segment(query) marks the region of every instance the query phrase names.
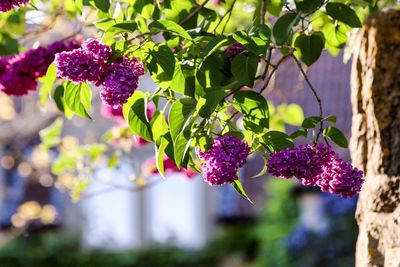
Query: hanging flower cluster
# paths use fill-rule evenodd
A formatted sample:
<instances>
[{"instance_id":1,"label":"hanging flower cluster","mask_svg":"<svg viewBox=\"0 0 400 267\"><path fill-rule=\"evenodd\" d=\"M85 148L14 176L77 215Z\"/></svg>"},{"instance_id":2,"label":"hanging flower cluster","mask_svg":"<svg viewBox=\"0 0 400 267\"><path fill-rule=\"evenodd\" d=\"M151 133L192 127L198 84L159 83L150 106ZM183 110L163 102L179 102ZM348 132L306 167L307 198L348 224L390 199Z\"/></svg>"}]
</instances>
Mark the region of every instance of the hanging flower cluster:
<instances>
[{"instance_id":1,"label":"hanging flower cluster","mask_svg":"<svg viewBox=\"0 0 400 267\"><path fill-rule=\"evenodd\" d=\"M190 179L194 177L197 173L197 172L190 168L191 167L178 169L174 161L173 161L166 156L164 156L163 160L164 170L166 174L171 173L179 173L183 174L186 178ZM159 173L156 164L156 159L153 157L151 157L142 164L141 169L143 175L148 176Z\"/></svg>"},{"instance_id":2,"label":"hanging flower cluster","mask_svg":"<svg viewBox=\"0 0 400 267\"><path fill-rule=\"evenodd\" d=\"M144 67L142 62L135 58L131 59L126 57L116 59L113 63L108 63L112 51L111 47L104 45L93 39L89 39L82 43L81 47L74 50L57 54L55 60L55 64L58 76L76 83L86 83L90 82L98 86L102 85L100 93L101 98L104 104L118 108L118 106L124 104L127 100L134 92L138 86L140 77L144 74Z\"/></svg>"},{"instance_id":3,"label":"hanging flower cluster","mask_svg":"<svg viewBox=\"0 0 400 267\"><path fill-rule=\"evenodd\" d=\"M6 12L13 9L26 4L30 1L28 0L0 0L0 12Z\"/></svg>"},{"instance_id":4,"label":"hanging flower cluster","mask_svg":"<svg viewBox=\"0 0 400 267\"><path fill-rule=\"evenodd\" d=\"M267 166L269 173L275 176L288 179L294 177L298 179L305 185L319 186L322 191L336 194L344 198L348 198L358 193L361 189L363 181L363 172L353 167L348 163L344 161L333 151L331 147L320 144L314 147L308 144L293 148L289 148L271 154Z\"/></svg>"},{"instance_id":5,"label":"hanging flower cluster","mask_svg":"<svg viewBox=\"0 0 400 267\"><path fill-rule=\"evenodd\" d=\"M28 50L19 54L11 56L0 57L0 90L9 95L16 95L18 96L27 94L31 91L35 91L38 83L37 79L45 75L49 66L53 61L56 53L72 50L80 45L80 41L75 38L64 43L60 41L55 42L46 47L40 47Z\"/></svg>"},{"instance_id":6,"label":"hanging flower cluster","mask_svg":"<svg viewBox=\"0 0 400 267\"><path fill-rule=\"evenodd\" d=\"M235 136L225 136L216 138L212 144L210 149L206 151L199 151L198 154L199 158L203 161L201 165L204 180L211 185L218 185L232 182L238 179L237 173L238 169L244 165L250 152L250 149L246 142L239 139Z\"/></svg>"}]
</instances>

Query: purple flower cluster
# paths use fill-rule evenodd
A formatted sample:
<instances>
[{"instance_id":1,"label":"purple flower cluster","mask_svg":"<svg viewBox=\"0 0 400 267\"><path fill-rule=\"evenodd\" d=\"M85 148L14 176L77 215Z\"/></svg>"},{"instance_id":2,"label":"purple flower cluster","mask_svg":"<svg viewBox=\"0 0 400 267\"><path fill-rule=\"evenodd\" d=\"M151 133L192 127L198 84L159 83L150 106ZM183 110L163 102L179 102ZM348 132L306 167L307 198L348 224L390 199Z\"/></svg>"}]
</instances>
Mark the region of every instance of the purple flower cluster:
<instances>
[{"instance_id":1,"label":"purple flower cluster","mask_svg":"<svg viewBox=\"0 0 400 267\"><path fill-rule=\"evenodd\" d=\"M360 192L363 182L363 173L362 171L352 167L352 165L346 162L339 158L333 158L325 167L324 165L324 170L319 177L318 181L316 183L324 192L328 192L339 195L344 198L349 198L355 195Z\"/></svg>"},{"instance_id":2,"label":"purple flower cluster","mask_svg":"<svg viewBox=\"0 0 400 267\"><path fill-rule=\"evenodd\" d=\"M82 83L91 82L98 86L102 83L103 78L107 69L107 61L112 51L111 47L101 44L95 40L89 39L83 43L81 48L78 48L71 51L67 51L56 54L55 59L55 64L58 76L76 83Z\"/></svg>"},{"instance_id":3,"label":"purple flower cluster","mask_svg":"<svg viewBox=\"0 0 400 267\"><path fill-rule=\"evenodd\" d=\"M104 45L93 39L89 39L84 42L80 48L67 52L56 54L55 63L57 74L61 78L69 80L75 83L85 83L90 82L98 86L102 85L100 95L104 104L116 107L125 103L137 88L139 83L139 79L144 73L144 67L142 62L135 58L131 59L125 57L117 59L109 65L108 61L113 49L106 45Z\"/></svg>"},{"instance_id":4,"label":"purple flower cluster","mask_svg":"<svg viewBox=\"0 0 400 267\"><path fill-rule=\"evenodd\" d=\"M234 42L232 45L232 46L226 48L226 52L230 61L234 61L232 60L239 54L245 50L244 46L240 43L238 42Z\"/></svg>"},{"instance_id":5,"label":"purple flower cluster","mask_svg":"<svg viewBox=\"0 0 400 267\"><path fill-rule=\"evenodd\" d=\"M225 136L216 138L208 151L198 151L199 158L204 161L201 163L203 179L211 185L218 185L232 182L238 179L237 173L238 169L244 165L249 154L250 150L246 142L243 141L234 136Z\"/></svg>"},{"instance_id":6,"label":"purple flower cluster","mask_svg":"<svg viewBox=\"0 0 400 267\"><path fill-rule=\"evenodd\" d=\"M55 54L62 51L67 51L76 48L76 40L71 40L66 43L57 41L51 44L47 47L40 47L33 49L31 49L16 55L7 57L0 57L0 90L9 95L24 95L37 89L37 79L46 73L47 69L54 59Z\"/></svg>"},{"instance_id":7,"label":"purple flower cluster","mask_svg":"<svg viewBox=\"0 0 400 267\"><path fill-rule=\"evenodd\" d=\"M0 0L0 12L6 12L12 9L16 8L25 4L29 2L29 0Z\"/></svg>"},{"instance_id":8,"label":"purple flower cluster","mask_svg":"<svg viewBox=\"0 0 400 267\"><path fill-rule=\"evenodd\" d=\"M127 100L134 92L138 86L139 82L139 78L144 74L144 67L142 63L135 58L131 59L125 57L118 59L109 66L103 82L103 85L101 89L100 95L103 102L104 103L111 106L116 106L124 104Z\"/></svg>"},{"instance_id":9,"label":"purple flower cluster","mask_svg":"<svg viewBox=\"0 0 400 267\"><path fill-rule=\"evenodd\" d=\"M333 151L331 147L319 144L314 147L310 145L301 145L297 147L285 149L271 154L267 166L269 173L275 176L288 179L294 177L298 179L305 185L319 186L322 191L339 195L344 198L352 197L360 191L363 181L363 172L353 167L348 163L339 158L337 154Z\"/></svg>"}]
</instances>

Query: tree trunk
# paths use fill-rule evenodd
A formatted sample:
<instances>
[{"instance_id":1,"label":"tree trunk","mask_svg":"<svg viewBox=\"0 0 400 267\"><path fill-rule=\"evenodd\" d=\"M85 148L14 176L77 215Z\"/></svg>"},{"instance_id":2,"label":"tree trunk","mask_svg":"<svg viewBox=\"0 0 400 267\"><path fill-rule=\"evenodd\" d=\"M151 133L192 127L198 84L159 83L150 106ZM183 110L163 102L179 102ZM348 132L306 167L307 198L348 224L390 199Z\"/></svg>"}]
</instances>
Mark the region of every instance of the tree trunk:
<instances>
[{"instance_id":1,"label":"tree trunk","mask_svg":"<svg viewBox=\"0 0 400 267\"><path fill-rule=\"evenodd\" d=\"M352 99L353 113L352 136L350 144L351 155L355 166L365 171L365 181L359 200L356 216L359 226L359 235L357 243L356 262L357 267L373 266L400 267L400 11L389 10L385 12L372 14L367 20L356 43L352 72Z\"/></svg>"}]
</instances>

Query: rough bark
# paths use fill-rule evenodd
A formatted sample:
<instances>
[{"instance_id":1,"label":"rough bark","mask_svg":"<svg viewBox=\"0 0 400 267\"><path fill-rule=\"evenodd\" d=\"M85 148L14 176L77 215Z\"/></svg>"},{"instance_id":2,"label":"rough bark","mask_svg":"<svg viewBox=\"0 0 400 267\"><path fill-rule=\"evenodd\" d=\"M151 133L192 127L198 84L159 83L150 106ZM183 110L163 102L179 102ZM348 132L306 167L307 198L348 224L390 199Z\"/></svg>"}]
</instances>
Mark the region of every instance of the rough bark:
<instances>
[{"instance_id":1,"label":"rough bark","mask_svg":"<svg viewBox=\"0 0 400 267\"><path fill-rule=\"evenodd\" d=\"M352 135L350 146L353 163L359 168L365 171L365 182L359 200L356 216L359 226L359 235L357 243L356 262L357 267L375 266L390 267L400 267L400 11L389 10L385 12L372 14L366 21L356 45L352 71L352 96L353 114Z\"/></svg>"}]
</instances>

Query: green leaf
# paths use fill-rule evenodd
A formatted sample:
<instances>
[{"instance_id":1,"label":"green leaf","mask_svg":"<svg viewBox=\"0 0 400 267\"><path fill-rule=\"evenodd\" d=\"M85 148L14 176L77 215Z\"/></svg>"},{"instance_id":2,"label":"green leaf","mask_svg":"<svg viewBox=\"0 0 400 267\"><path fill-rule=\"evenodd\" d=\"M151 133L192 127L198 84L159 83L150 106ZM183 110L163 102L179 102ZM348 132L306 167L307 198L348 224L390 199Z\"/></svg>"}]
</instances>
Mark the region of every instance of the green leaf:
<instances>
[{"instance_id":1,"label":"green leaf","mask_svg":"<svg viewBox=\"0 0 400 267\"><path fill-rule=\"evenodd\" d=\"M282 150L286 148L290 148L294 147L294 144L292 139L286 134L282 132L276 131L270 131L263 135L263 140L262 144L271 152L276 152Z\"/></svg>"},{"instance_id":2,"label":"green leaf","mask_svg":"<svg viewBox=\"0 0 400 267\"><path fill-rule=\"evenodd\" d=\"M302 124L302 127L305 128L314 128L321 122L322 118L317 116L311 116L313 117L309 117L305 118Z\"/></svg>"},{"instance_id":3,"label":"green leaf","mask_svg":"<svg viewBox=\"0 0 400 267\"><path fill-rule=\"evenodd\" d=\"M244 118L243 119L245 128L253 131L257 133L261 133L262 132L269 127L269 115L268 104L264 97L260 94L256 92L252 91L237 91L234 95L232 100L232 104L235 109L244 114Z\"/></svg>"},{"instance_id":4,"label":"green leaf","mask_svg":"<svg viewBox=\"0 0 400 267\"><path fill-rule=\"evenodd\" d=\"M300 12L298 13L289 13L282 16L277 20L273 27L273 35L277 44L280 45L280 44L284 44L287 40L292 32L292 28L299 22L301 13Z\"/></svg>"},{"instance_id":5,"label":"green leaf","mask_svg":"<svg viewBox=\"0 0 400 267\"><path fill-rule=\"evenodd\" d=\"M167 31L178 34L186 39L190 40L192 39L190 35L187 33L185 29L176 23L170 20L160 20L152 22L149 26L149 29L154 30Z\"/></svg>"},{"instance_id":6,"label":"green leaf","mask_svg":"<svg viewBox=\"0 0 400 267\"><path fill-rule=\"evenodd\" d=\"M323 134L324 136L329 138L330 139L335 143L340 146L344 148L347 148L348 146L348 142L345 136L338 128L332 126L326 127L323 132Z\"/></svg>"},{"instance_id":7,"label":"green leaf","mask_svg":"<svg viewBox=\"0 0 400 267\"><path fill-rule=\"evenodd\" d=\"M225 90L213 90L209 92L208 92L202 97L198 100L196 107L196 109L199 115L203 118L210 118L210 117L215 110L218 105L221 101L226 95L226 94Z\"/></svg>"},{"instance_id":8,"label":"green leaf","mask_svg":"<svg viewBox=\"0 0 400 267\"><path fill-rule=\"evenodd\" d=\"M332 46L334 47L341 48L345 45L348 39L347 35L346 34L346 26L340 23L336 24L338 25L328 24L331 25L325 28L327 29L324 29L324 33L326 30L326 35L325 33L327 43Z\"/></svg>"},{"instance_id":9,"label":"green leaf","mask_svg":"<svg viewBox=\"0 0 400 267\"><path fill-rule=\"evenodd\" d=\"M313 34L309 36L305 34L301 34L296 38L295 43L294 45L296 49L295 53L296 57L300 58L307 66L311 66L315 61L317 61L321 54L324 47L324 39L317 33L313 33Z\"/></svg>"},{"instance_id":10,"label":"green leaf","mask_svg":"<svg viewBox=\"0 0 400 267\"><path fill-rule=\"evenodd\" d=\"M125 21L121 23L114 24L112 27L107 30L107 32L111 32L110 31L117 33L124 32L133 32L137 30L137 24L135 21L131 20L127 21Z\"/></svg>"},{"instance_id":11,"label":"green leaf","mask_svg":"<svg viewBox=\"0 0 400 267\"><path fill-rule=\"evenodd\" d=\"M307 137L308 133L308 130L306 129L300 129L294 132L290 135L290 138L293 139L300 137L300 136Z\"/></svg>"},{"instance_id":12,"label":"green leaf","mask_svg":"<svg viewBox=\"0 0 400 267\"><path fill-rule=\"evenodd\" d=\"M89 3L96 8L105 13L109 13L108 12L110 8L110 1L108 0L89 0Z\"/></svg>"},{"instance_id":13,"label":"green leaf","mask_svg":"<svg viewBox=\"0 0 400 267\"><path fill-rule=\"evenodd\" d=\"M163 113L157 110L153 116L150 123L153 135L154 140L156 141L162 136L168 132L168 125L166 121L165 117Z\"/></svg>"},{"instance_id":14,"label":"green leaf","mask_svg":"<svg viewBox=\"0 0 400 267\"><path fill-rule=\"evenodd\" d=\"M202 55L203 61L218 49L223 46L229 43L229 42L226 36L218 36L210 40L209 42L202 53Z\"/></svg>"},{"instance_id":15,"label":"green leaf","mask_svg":"<svg viewBox=\"0 0 400 267\"><path fill-rule=\"evenodd\" d=\"M327 121L335 124L336 122L336 116L332 115L332 116L327 117L323 119L323 121Z\"/></svg>"},{"instance_id":16,"label":"green leaf","mask_svg":"<svg viewBox=\"0 0 400 267\"><path fill-rule=\"evenodd\" d=\"M263 24L259 24L255 25L250 29L249 34L250 37L258 37L263 40L269 43L271 38L271 30L267 25Z\"/></svg>"},{"instance_id":17,"label":"green leaf","mask_svg":"<svg viewBox=\"0 0 400 267\"><path fill-rule=\"evenodd\" d=\"M140 14L143 17L147 19L151 19L154 9L154 1L152 0L135 0L134 3L133 7L135 11L136 12Z\"/></svg>"},{"instance_id":18,"label":"green leaf","mask_svg":"<svg viewBox=\"0 0 400 267\"><path fill-rule=\"evenodd\" d=\"M169 115L169 119L168 119L170 127L170 131L172 140L175 141L175 140L179 133L181 133L181 132L190 116L194 111L196 107L196 102L197 101L192 98L186 97L178 100L173 103L170 110Z\"/></svg>"},{"instance_id":19,"label":"green leaf","mask_svg":"<svg viewBox=\"0 0 400 267\"><path fill-rule=\"evenodd\" d=\"M60 85L55 88L53 95L54 100L58 109L62 112L63 112L66 118L71 119L73 116L74 115L72 111L68 108L66 104L65 105L64 92L65 90L63 85Z\"/></svg>"},{"instance_id":20,"label":"green leaf","mask_svg":"<svg viewBox=\"0 0 400 267\"><path fill-rule=\"evenodd\" d=\"M252 52L257 55L265 55L270 42L270 41L267 37L267 40L264 40L257 36L253 32L253 36L249 36L243 31L241 32L236 32L232 37L238 42L245 46L246 50Z\"/></svg>"},{"instance_id":21,"label":"green leaf","mask_svg":"<svg viewBox=\"0 0 400 267\"><path fill-rule=\"evenodd\" d=\"M232 182L232 185L237 192L251 203L253 204L252 200L249 198L244 189L240 181L238 180L236 180Z\"/></svg>"},{"instance_id":22,"label":"green leaf","mask_svg":"<svg viewBox=\"0 0 400 267\"><path fill-rule=\"evenodd\" d=\"M87 111L91 109L91 98L92 96L90 86L84 83L74 84L68 81L66 84L64 92L64 98L66 106L73 112L78 115L85 118L91 119L91 118Z\"/></svg>"},{"instance_id":23,"label":"green leaf","mask_svg":"<svg viewBox=\"0 0 400 267\"><path fill-rule=\"evenodd\" d=\"M342 3L338 3L334 2L336 3L328 3L326 6L326 10L327 14L333 18L346 24L353 28L358 28L362 26L362 24L359 18L354 10L348 6Z\"/></svg>"},{"instance_id":24,"label":"green leaf","mask_svg":"<svg viewBox=\"0 0 400 267\"><path fill-rule=\"evenodd\" d=\"M95 27L103 31L106 31L114 25L115 25L116 22L115 19L109 18L103 18L105 19L101 19L95 22L94 23Z\"/></svg>"},{"instance_id":25,"label":"green leaf","mask_svg":"<svg viewBox=\"0 0 400 267\"><path fill-rule=\"evenodd\" d=\"M136 90L135 92L128 100L123 106L123 112L125 120L127 121L130 128L133 132L141 137L147 141L151 142L153 141L153 137L150 124L146 115L147 105L147 100L143 92Z\"/></svg>"},{"instance_id":26,"label":"green leaf","mask_svg":"<svg viewBox=\"0 0 400 267\"><path fill-rule=\"evenodd\" d=\"M162 177L165 178L164 163L164 156L165 150L168 144L169 143L167 139L163 138L161 138L160 144L158 147L157 144L155 148L156 157L155 155L156 161L156 165L159 172Z\"/></svg>"},{"instance_id":27,"label":"green leaf","mask_svg":"<svg viewBox=\"0 0 400 267\"><path fill-rule=\"evenodd\" d=\"M317 10L324 4L324 0L298 0L296 1L295 1L297 9L305 13L307 13L312 12Z\"/></svg>"},{"instance_id":28,"label":"green leaf","mask_svg":"<svg viewBox=\"0 0 400 267\"><path fill-rule=\"evenodd\" d=\"M150 53L151 56L147 66L151 74L153 79L161 88L166 89L170 86L173 77L175 72L175 66L176 64L174 55L171 50L167 45L161 45L155 47Z\"/></svg>"},{"instance_id":29,"label":"green leaf","mask_svg":"<svg viewBox=\"0 0 400 267\"><path fill-rule=\"evenodd\" d=\"M178 63L175 64L175 69L171 84L170 85L172 91L185 95L185 87L186 80L184 75L180 64Z\"/></svg>"},{"instance_id":30,"label":"green leaf","mask_svg":"<svg viewBox=\"0 0 400 267\"><path fill-rule=\"evenodd\" d=\"M57 77L56 70L53 62L48 68L45 76L43 77L45 78L41 78L42 85L40 91L40 102L41 106L45 106L46 102L50 95L51 96L53 85Z\"/></svg>"},{"instance_id":31,"label":"green leaf","mask_svg":"<svg viewBox=\"0 0 400 267\"><path fill-rule=\"evenodd\" d=\"M251 53L250 52L248 56L241 54L240 54L235 57L232 62L231 69L232 73L237 80L238 80L240 84L245 85L249 87L253 86L258 65L258 56L255 55Z\"/></svg>"},{"instance_id":32,"label":"green leaf","mask_svg":"<svg viewBox=\"0 0 400 267\"><path fill-rule=\"evenodd\" d=\"M184 130L184 131L178 134L174 143L174 160L178 168L185 167L186 167L187 163L185 164L184 165L184 160L190 148L191 139L190 136L191 133L190 130Z\"/></svg>"},{"instance_id":33,"label":"green leaf","mask_svg":"<svg viewBox=\"0 0 400 267\"><path fill-rule=\"evenodd\" d=\"M48 127L40 131L39 133L41 140L41 145L47 149L52 148L60 144L61 142L61 137L60 137L63 127L63 119L61 118L56 118L58 119L54 122Z\"/></svg>"}]
</instances>

